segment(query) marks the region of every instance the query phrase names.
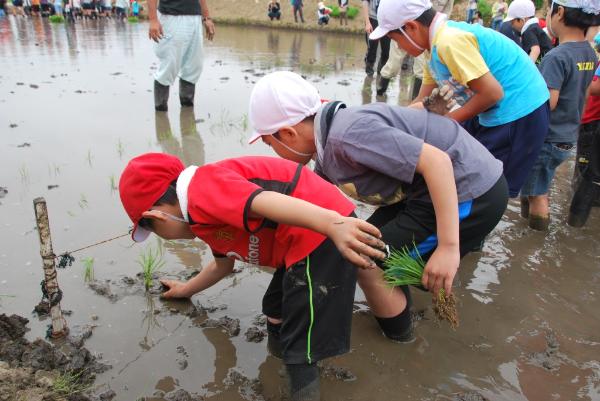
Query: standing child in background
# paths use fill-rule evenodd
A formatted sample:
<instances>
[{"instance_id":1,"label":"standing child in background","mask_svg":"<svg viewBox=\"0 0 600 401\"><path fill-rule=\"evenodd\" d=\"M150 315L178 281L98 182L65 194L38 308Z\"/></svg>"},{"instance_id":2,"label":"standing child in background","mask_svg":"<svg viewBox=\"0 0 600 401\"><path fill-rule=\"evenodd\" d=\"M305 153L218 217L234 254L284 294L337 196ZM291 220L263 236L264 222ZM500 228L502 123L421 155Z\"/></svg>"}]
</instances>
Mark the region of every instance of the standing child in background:
<instances>
[{"instance_id":1,"label":"standing child in background","mask_svg":"<svg viewBox=\"0 0 600 401\"><path fill-rule=\"evenodd\" d=\"M523 49L534 63L539 64L546 53L552 49L552 43L549 37L540 26L538 18L535 17L535 4L530 0L514 0L510 5L508 9L508 15L506 21L510 21L512 28L521 34L521 45Z\"/></svg>"},{"instance_id":2,"label":"standing child in background","mask_svg":"<svg viewBox=\"0 0 600 401\"><path fill-rule=\"evenodd\" d=\"M116 0L115 6L117 19L120 20L125 20L127 17L129 5L129 1L127 0Z\"/></svg>"},{"instance_id":3,"label":"standing child in background","mask_svg":"<svg viewBox=\"0 0 600 401\"><path fill-rule=\"evenodd\" d=\"M378 50L379 47L379 61L376 68L377 74L380 74L382 69L388 61L390 48L390 41L387 37L379 41L370 39L369 36L378 25L377 14L380 2L380 0L362 0L362 9L365 21L365 27L367 46L367 52L365 56L365 71L368 76L373 76L375 72L375 64L377 60Z\"/></svg>"},{"instance_id":4,"label":"standing child in background","mask_svg":"<svg viewBox=\"0 0 600 401\"><path fill-rule=\"evenodd\" d=\"M297 24L298 20L298 14L302 23L306 23L303 17L303 0L290 0L291 5L292 5L294 20Z\"/></svg>"},{"instance_id":5,"label":"standing child in background","mask_svg":"<svg viewBox=\"0 0 600 401\"><path fill-rule=\"evenodd\" d=\"M317 4L317 9L318 25L327 25L330 19L329 15L331 12L331 8L325 6L323 1L322 3L322 1Z\"/></svg>"},{"instance_id":6,"label":"standing child in background","mask_svg":"<svg viewBox=\"0 0 600 401\"><path fill-rule=\"evenodd\" d=\"M392 249L416 249L427 262L422 279L423 286L437 296L442 288L450 295L453 280L462 256L481 247L485 236L494 228L504 212L507 201L507 185L502 173L502 164L455 121L423 110L393 106L381 102L355 107L347 107L340 101L323 103L317 89L297 74L285 70L266 75L257 82L250 96L249 119L254 132L249 139L249 144L261 139L283 158L304 164L315 159L315 171L353 198L379 207L367 221L380 228L383 240ZM407 286L390 290L383 280L383 265L381 269L358 271L358 282L364 292L372 313L386 337L399 342L407 342L413 339L410 312L410 292Z\"/></svg>"},{"instance_id":7,"label":"standing child in background","mask_svg":"<svg viewBox=\"0 0 600 401\"><path fill-rule=\"evenodd\" d=\"M549 32L559 40L559 46L547 53L540 66L540 70L546 81L550 94L550 107L551 111L550 126L541 151L521 191L521 215L529 220L529 226L534 229L543 231L547 230L549 222L549 205L548 192L557 167L572 155L572 149L576 145L578 132L588 88L593 79L597 56L585 37L588 27L600 24L600 4L595 0L554 0L549 9L547 19Z\"/></svg>"},{"instance_id":8,"label":"standing child in background","mask_svg":"<svg viewBox=\"0 0 600 401\"><path fill-rule=\"evenodd\" d=\"M281 14L281 7L279 2L275 0L271 0L268 5L268 15L271 21L275 20L273 19L280 20Z\"/></svg>"},{"instance_id":9,"label":"standing child in background","mask_svg":"<svg viewBox=\"0 0 600 401\"><path fill-rule=\"evenodd\" d=\"M137 17L139 14L139 4L137 0L133 0L131 4L132 15L135 17Z\"/></svg>"},{"instance_id":10,"label":"standing child in background","mask_svg":"<svg viewBox=\"0 0 600 401\"><path fill-rule=\"evenodd\" d=\"M492 7L492 14L491 29L498 30L504 19L504 17L508 7L508 4L503 0L497 0Z\"/></svg>"},{"instance_id":11,"label":"standing child in background","mask_svg":"<svg viewBox=\"0 0 600 401\"><path fill-rule=\"evenodd\" d=\"M292 401L320 401L318 361L348 352L356 281L356 266L374 270L375 266L370 257L385 258L378 229L353 216L354 205L336 188L301 165L273 157L249 157L230 159L198 167L192 166L185 168L179 159L168 154L150 153L133 158L120 176L119 191L121 201L134 226L132 236L135 241L143 241L152 232L165 239L202 239L209 247L215 259L188 281L160 280L169 289L163 294L163 298L187 298L212 286L232 273L236 260L256 266L277 268L263 298L263 313L267 316L268 348L272 355L283 359L289 377ZM380 286L379 291L384 294L390 290Z\"/></svg>"},{"instance_id":12,"label":"standing child in background","mask_svg":"<svg viewBox=\"0 0 600 401\"><path fill-rule=\"evenodd\" d=\"M448 85L452 87L461 107L446 115L459 122L497 158L504 163L504 175L508 181L510 197L517 196L540 149L547 131L549 116L548 102L549 94L544 81L538 70L520 47L500 33L480 25L463 22L448 21L445 14L435 12L429 0L381 0L378 15L380 26L371 36L374 40L387 35L410 54L416 57L427 51L429 57L424 72L422 87L414 107L421 107L420 101L438 86Z\"/></svg>"},{"instance_id":13,"label":"standing child in background","mask_svg":"<svg viewBox=\"0 0 600 401\"><path fill-rule=\"evenodd\" d=\"M469 0L468 5L466 22L471 23L472 23L473 19L478 8L478 4L477 0Z\"/></svg>"},{"instance_id":14,"label":"standing child in background","mask_svg":"<svg viewBox=\"0 0 600 401\"><path fill-rule=\"evenodd\" d=\"M102 16L106 18L110 18L112 13L112 0L101 0L102 2Z\"/></svg>"},{"instance_id":15,"label":"standing child in background","mask_svg":"<svg viewBox=\"0 0 600 401\"><path fill-rule=\"evenodd\" d=\"M484 21L483 20L480 12L478 11L476 11L474 15L474 18L472 23L481 25L482 26L484 25Z\"/></svg>"},{"instance_id":16,"label":"standing child in background","mask_svg":"<svg viewBox=\"0 0 600 401\"><path fill-rule=\"evenodd\" d=\"M57 15L62 16L63 14L62 0L54 0L54 5L53 3L54 9L54 14Z\"/></svg>"},{"instance_id":17,"label":"standing child in background","mask_svg":"<svg viewBox=\"0 0 600 401\"><path fill-rule=\"evenodd\" d=\"M340 25L348 25L347 11L348 9L349 0L338 0L339 12L340 12L339 17L340 21Z\"/></svg>"}]
</instances>

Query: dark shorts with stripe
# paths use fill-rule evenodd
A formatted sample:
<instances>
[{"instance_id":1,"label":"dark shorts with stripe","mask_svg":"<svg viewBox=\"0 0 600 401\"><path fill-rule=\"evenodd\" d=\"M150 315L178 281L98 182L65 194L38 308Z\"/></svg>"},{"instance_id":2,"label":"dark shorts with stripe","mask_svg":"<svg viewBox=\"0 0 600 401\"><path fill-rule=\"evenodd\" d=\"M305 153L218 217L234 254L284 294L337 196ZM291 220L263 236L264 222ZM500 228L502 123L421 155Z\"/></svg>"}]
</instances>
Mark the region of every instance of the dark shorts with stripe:
<instances>
[{"instance_id":1,"label":"dark shorts with stripe","mask_svg":"<svg viewBox=\"0 0 600 401\"><path fill-rule=\"evenodd\" d=\"M378 227L381 231L383 241L391 247L398 249L406 247L412 250L416 246L423 259L427 261L437 246L436 223L435 211L431 202L412 200L378 208L368 220L372 224ZM459 234L461 258L470 252L480 250L485 238L497 224L505 211L508 199L508 193L506 179L502 176L491 189L481 196L473 200L459 203Z\"/></svg>"},{"instance_id":2,"label":"dark shorts with stripe","mask_svg":"<svg viewBox=\"0 0 600 401\"><path fill-rule=\"evenodd\" d=\"M548 132L550 113L548 101L534 111L519 119L499 126L488 127L480 125L477 117L462 124L464 128L490 151L494 157L503 162L503 171L508 183L510 197L517 197L540 151Z\"/></svg>"},{"instance_id":3,"label":"dark shorts with stripe","mask_svg":"<svg viewBox=\"0 0 600 401\"><path fill-rule=\"evenodd\" d=\"M263 314L273 318L282 319L281 336L284 363L293 364L314 363L323 359L349 352L352 314L356 283L356 267L343 258L332 241L327 239L306 258L286 269L282 268L276 270L263 299Z\"/></svg>"}]
</instances>

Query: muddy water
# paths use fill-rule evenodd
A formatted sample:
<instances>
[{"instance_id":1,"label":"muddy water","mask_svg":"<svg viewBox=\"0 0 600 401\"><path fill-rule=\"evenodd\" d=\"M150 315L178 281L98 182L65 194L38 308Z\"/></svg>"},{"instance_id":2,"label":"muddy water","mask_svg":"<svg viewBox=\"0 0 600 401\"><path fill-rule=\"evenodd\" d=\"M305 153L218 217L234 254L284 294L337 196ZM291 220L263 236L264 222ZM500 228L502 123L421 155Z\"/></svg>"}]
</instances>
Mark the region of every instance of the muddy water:
<instances>
[{"instance_id":1,"label":"muddy water","mask_svg":"<svg viewBox=\"0 0 600 401\"><path fill-rule=\"evenodd\" d=\"M144 25L90 22L71 27L6 18L0 20L0 185L9 191L0 200L0 311L28 316L40 297L41 266L31 199L43 195L48 201L55 251L70 250L127 232L128 223L113 185L128 158L145 151L165 151L179 155L188 164L201 164L232 156L271 153L264 145L247 146L247 99L253 82L264 73L281 68L298 70L318 86L324 97L343 99L352 104L376 100L361 70L364 45L362 37L311 34L219 26L215 42L206 46L206 61L194 111L180 112L174 90L168 115L156 116L152 111L152 74L156 64ZM597 210L585 229L573 230L564 224L572 165L571 161L561 168L552 195L554 217L549 234L531 232L519 218L517 206L512 203L482 252L468 256L462 261L456 285L462 324L455 332L434 322L427 295L416 293L416 309L422 312L416 328L417 340L409 345L392 344L381 337L371 316L357 302L353 328L351 353L331 361L323 386L324 400L480 400L600 400L600 245ZM99 377L96 383L115 389L118 400L133 400L182 388L215 400L278 399L281 390L280 363L265 354L265 342L248 342L244 335L260 311L260 300L270 273L240 266L239 272L188 302L165 302L143 292L136 259L147 246L163 248L166 264L160 275L184 277L210 259L202 242L149 240L149 245L133 245L125 238L78 253L75 265L60 272L59 279L65 294L62 308L73 311L68 320L70 325L91 323L97 326L85 345L114 367ZM240 333L234 336L210 323L224 316L240 320ZM402 79L400 88L395 83L388 103L405 103L410 81ZM83 257L94 257L94 288L84 283ZM43 336L48 320L32 318L30 337ZM251 382L259 378L262 389Z\"/></svg>"}]
</instances>

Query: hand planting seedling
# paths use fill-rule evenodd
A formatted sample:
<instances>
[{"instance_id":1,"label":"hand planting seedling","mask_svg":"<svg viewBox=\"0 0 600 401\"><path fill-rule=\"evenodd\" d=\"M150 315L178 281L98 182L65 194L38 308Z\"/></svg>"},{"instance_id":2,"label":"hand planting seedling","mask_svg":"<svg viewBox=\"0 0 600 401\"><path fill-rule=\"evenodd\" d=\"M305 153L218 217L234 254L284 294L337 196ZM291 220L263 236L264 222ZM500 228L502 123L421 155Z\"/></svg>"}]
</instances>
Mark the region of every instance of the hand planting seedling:
<instances>
[{"instance_id":1,"label":"hand planting seedling","mask_svg":"<svg viewBox=\"0 0 600 401\"><path fill-rule=\"evenodd\" d=\"M388 257L384 262L386 269L384 273L384 280L393 287L406 285L421 286L423 273L425 268L425 262L415 246L412 252L406 246L400 250L395 250L391 251ZM436 317L440 320L447 320L453 329L457 328L459 324L458 314L456 308L456 301L453 294L446 294L445 290L441 289L438 294L434 294L433 301L433 307Z\"/></svg>"},{"instance_id":2,"label":"hand planting seedling","mask_svg":"<svg viewBox=\"0 0 600 401\"><path fill-rule=\"evenodd\" d=\"M137 262L142 268L143 277L144 283L146 290L149 290L153 283L153 273L159 270L165 263L163 257L162 252L160 248L156 249L150 246L145 249L140 255Z\"/></svg>"}]
</instances>

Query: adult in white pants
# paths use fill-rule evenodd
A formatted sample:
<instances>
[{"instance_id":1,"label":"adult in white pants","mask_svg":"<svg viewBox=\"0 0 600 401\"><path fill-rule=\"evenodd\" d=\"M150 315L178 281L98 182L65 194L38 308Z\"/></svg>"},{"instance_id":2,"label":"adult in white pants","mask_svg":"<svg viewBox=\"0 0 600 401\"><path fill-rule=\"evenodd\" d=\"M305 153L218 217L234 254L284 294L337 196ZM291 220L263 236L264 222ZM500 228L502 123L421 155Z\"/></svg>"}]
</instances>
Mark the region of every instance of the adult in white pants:
<instances>
[{"instance_id":1,"label":"adult in white pants","mask_svg":"<svg viewBox=\"0 0 600 401\"><path fill-rule=\"evenodd\" d=\"M199 79L202 71L203 57L203 35L202 26L204 26L207 38L213 40L215 29L205 0L161 0L157 7L158 0L148 0L149 17L150 21L149 37L156 42L155 47L155 53L159 60L160 65L154 75L154 99L156 111L167 111L168 107L169 88L179 76L179 92L180 102L183 107L189 107L193 106L195 90L195 85Z\"/></svg>"}]
</instances>

